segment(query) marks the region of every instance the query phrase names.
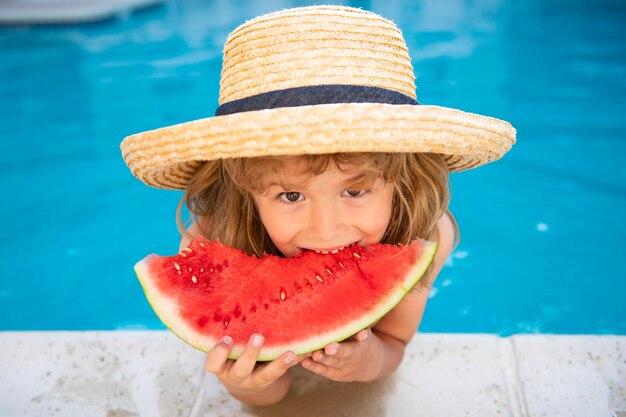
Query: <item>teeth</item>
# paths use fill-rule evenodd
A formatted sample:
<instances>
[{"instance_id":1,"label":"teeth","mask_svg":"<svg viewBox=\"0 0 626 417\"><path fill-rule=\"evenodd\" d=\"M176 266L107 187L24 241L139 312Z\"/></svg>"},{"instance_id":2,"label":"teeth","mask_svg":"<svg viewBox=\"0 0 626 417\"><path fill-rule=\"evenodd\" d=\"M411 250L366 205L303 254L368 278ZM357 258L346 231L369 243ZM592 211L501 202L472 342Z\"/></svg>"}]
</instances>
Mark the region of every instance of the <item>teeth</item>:
<instances>
[{"instance_id":1,"label":"teeth","mask_svg":"<svg viewBox=\"0 0 626 417\"><path fill-rule=\"evenodd\" d=\"M315 250L316 253L320 254L328 254L330 253L335 254L344 249L345 249L345 246L338 249L336 249L330 252L326 251L323 251Z\"/></svg>"}]
</instances>

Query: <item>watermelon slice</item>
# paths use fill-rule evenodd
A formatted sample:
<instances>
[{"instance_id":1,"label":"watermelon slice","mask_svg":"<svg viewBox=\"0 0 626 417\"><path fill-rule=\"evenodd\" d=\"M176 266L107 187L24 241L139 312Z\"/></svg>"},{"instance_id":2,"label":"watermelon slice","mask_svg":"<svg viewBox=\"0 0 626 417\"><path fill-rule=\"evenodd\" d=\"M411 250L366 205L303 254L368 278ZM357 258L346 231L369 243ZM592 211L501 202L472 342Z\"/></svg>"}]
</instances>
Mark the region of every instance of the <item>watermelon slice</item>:
<instances>
[{"instance_id":1,"label":"watermelon slice","mask_svg":"<svg viewBox=\"0 0 626 417\"><path fill-rule=\"evenodd\" d=\"M235 359L242 353L252 333L264 334L265 342L258 361L270 361L289 350L299 355L320 349L332 342L339 342L374 323L392 309L419 280L431 262L437 249L437 243L418 239L407 245L393 245L377 244L367 247L351 245L336 253L325 254L308 251L290 258L285 258L269 255L259 258L217 242L210 242L198 236L177 256L149 255L135 265L135 270L149 302L162 322L181 339L199 350L208 351L225 335L231 336L235 342L229 358Z\"/></svg>"}]
</instances>

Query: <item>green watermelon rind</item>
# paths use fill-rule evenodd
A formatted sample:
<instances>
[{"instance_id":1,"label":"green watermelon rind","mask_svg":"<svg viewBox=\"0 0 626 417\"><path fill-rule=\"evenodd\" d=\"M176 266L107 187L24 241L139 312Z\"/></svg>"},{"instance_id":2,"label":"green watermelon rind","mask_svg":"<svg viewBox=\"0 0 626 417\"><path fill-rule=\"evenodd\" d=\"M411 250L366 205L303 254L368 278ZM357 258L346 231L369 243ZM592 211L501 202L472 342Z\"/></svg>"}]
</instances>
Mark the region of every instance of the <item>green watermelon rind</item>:
<instances>
[{"instance_id":1,"label":"green watermelon rind","mask_svg":"<svg viewBox=\"0 0 626 417\"><path fill-rule=\"evenodd\" d=\"M385 299L380 302L370 313L329 332L300 341L294 341L287 345L264 346L259 354L258 361L272 361L287 351L291 351L298 355L309 353L323 348L330 343L343 341L375 323L393 309L420 280L435 256L438 246L437 242L426 241L422 240L422 251L419 258L406 274L402 283ZM203 352L209 352L219 341L209 336L200 335L184 321L178 318L176 311L176 305L166 297L158 295L159 291L152 285L148 266L151 258L158 255L149 255L135 265L134 269L149 303L159 318L170 331L187 344ZM229 359L237 359L246 348L246 344L235 344L229 353ZM156 298L153 294L157 294Z\"/></svg>"}]
</instances>

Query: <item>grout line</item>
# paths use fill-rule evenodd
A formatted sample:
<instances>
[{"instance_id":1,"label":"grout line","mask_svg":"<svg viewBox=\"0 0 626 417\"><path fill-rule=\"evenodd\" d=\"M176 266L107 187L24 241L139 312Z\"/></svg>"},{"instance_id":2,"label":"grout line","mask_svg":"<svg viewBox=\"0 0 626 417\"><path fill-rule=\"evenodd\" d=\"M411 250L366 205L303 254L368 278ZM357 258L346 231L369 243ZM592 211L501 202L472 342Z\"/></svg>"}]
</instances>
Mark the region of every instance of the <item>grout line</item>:
<instances>
[{"instance_id":1,"label":"grout line","mask_svg":"<svg viewBox=\"0 0 626 417\"><path fill-rule=\"evenodd\" d=\"M501 355L502 367L503 369L510 412L511 417L530 417L527 406L523 388L523 382L520 377L514 340L511 336L499 339L499 347Z\"/></svg>"}]
</instances>

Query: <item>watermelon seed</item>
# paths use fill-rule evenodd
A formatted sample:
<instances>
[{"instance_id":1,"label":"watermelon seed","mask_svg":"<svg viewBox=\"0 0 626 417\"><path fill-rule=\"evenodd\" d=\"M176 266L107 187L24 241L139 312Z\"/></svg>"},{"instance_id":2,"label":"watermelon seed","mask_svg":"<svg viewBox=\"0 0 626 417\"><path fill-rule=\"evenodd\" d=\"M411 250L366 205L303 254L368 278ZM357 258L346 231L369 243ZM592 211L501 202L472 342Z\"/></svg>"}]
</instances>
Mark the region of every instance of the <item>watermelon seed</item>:
<instances>
[{"instance_id":1,"label":"watermelon seed","mask_svg":"<svg viewBox=\"0 0 626 417\"><path fill-rule=\"evenodd\" d=\"M176 269L176 270L180 271L180 267L179 264L175 262L174 265L174 266Z\"/></svg>"},{"instance_id":2,"label":"watermelon seed","mask_svg":"<svg viewBox=\"0 0 626 417\"><path fill-rule=\"evenodd\" d=\"M353 254L356 258L361 259L361 256L357 253L353 253Z\"/></svg>"},{"instance_id":3,"label":"watermelon seed","mask_svg":"<svg viewBox=\"0 0 626 417\"><path fill-rule=\"evenodd\" d=\"M190 267L189 266L189 271L192 272L192 268Z\"/></svg>"},{"instance_id":4,"label":"watermelon seed","mask_svg":"<svg viewBox=\"0 0 626 417\"><path fill-rule=\"evenodd\" d=\"M191 278L193 283L197 283L197 279L196 276L192 276L192 278Z\"/></svg>"},{"instance_id":5,"label":"watermelon seed","mask_svg":"<svg viewBox=\"0 0 626 417\"><path fill-rule=\"evenodd\" d=\"M204 272L204 268L201 268L200 271L201 273Z\"/></svg>"},{"instance_id":6,"label":"watermelon seed","mask_svg":"<svg viewBox=\"0 0 626 417\"><path fill-rule=\"evenodd\" d=\"M181 255L179 256L186 257L186 254L183 252L182 252L178 254Z\"/></svg>"},{"instance_id":7,"label":"watermelon seed","mask_svg":"<svg viewBox=\"0 0 626 417\"><path fill-rule=\"evenodd\" d=\"M284 290L282 291L281 292L281 296L280 294L281 300L285 301L286 299L286 294Z\"/></svg>"},{"instance_id":8,"label":"watermelon seed","mask_svg":"<svg viewBox=\"0 0 626 417\"><path fill-rule=\"evenodd\" d=\"M316 279L320 282L323 282L322 276L321 278L319 275L316 275Z\"/></svg>"},{"instance_id":9,"label":"watermelon seed","mask_svg":"<svg viewBox=\"0 0 626 417\"><path fill-rule=\"evenodd\" d=\"M188 248L183 249L186 251L190 252L191 254L192 250L193 249L191 249L187 247Z\"/></svg>"},{"instance_id":10,"label":"watermelon seed","mask_svg":"<svg viewBox=\"0 0 626 417\"><path fill-rule=\"evenodd\" d=\"M329 273L328 274L332 275L332 272L328 269L325 270Z\"/></svg>"},{"instance_id":11,"label":"watermelon seed","mask_svg":"<svg viewBox=\"0 0 626 417\"><path fill-rule=\"evenodd\" d=\"M345 267L344 266L342 262L339 262L339 264L341 267Z\"/></svg>"},{"instance_id":12,"label":"watermelon seed","mask_svg":"<svg viewBox=\"0 0 626 417\"><path fill-rule=\"evenodd\" d=\"M198 243L200 244L200 246L204 248L205 246L202 242Z\"/></svg>"}]
</instances>

